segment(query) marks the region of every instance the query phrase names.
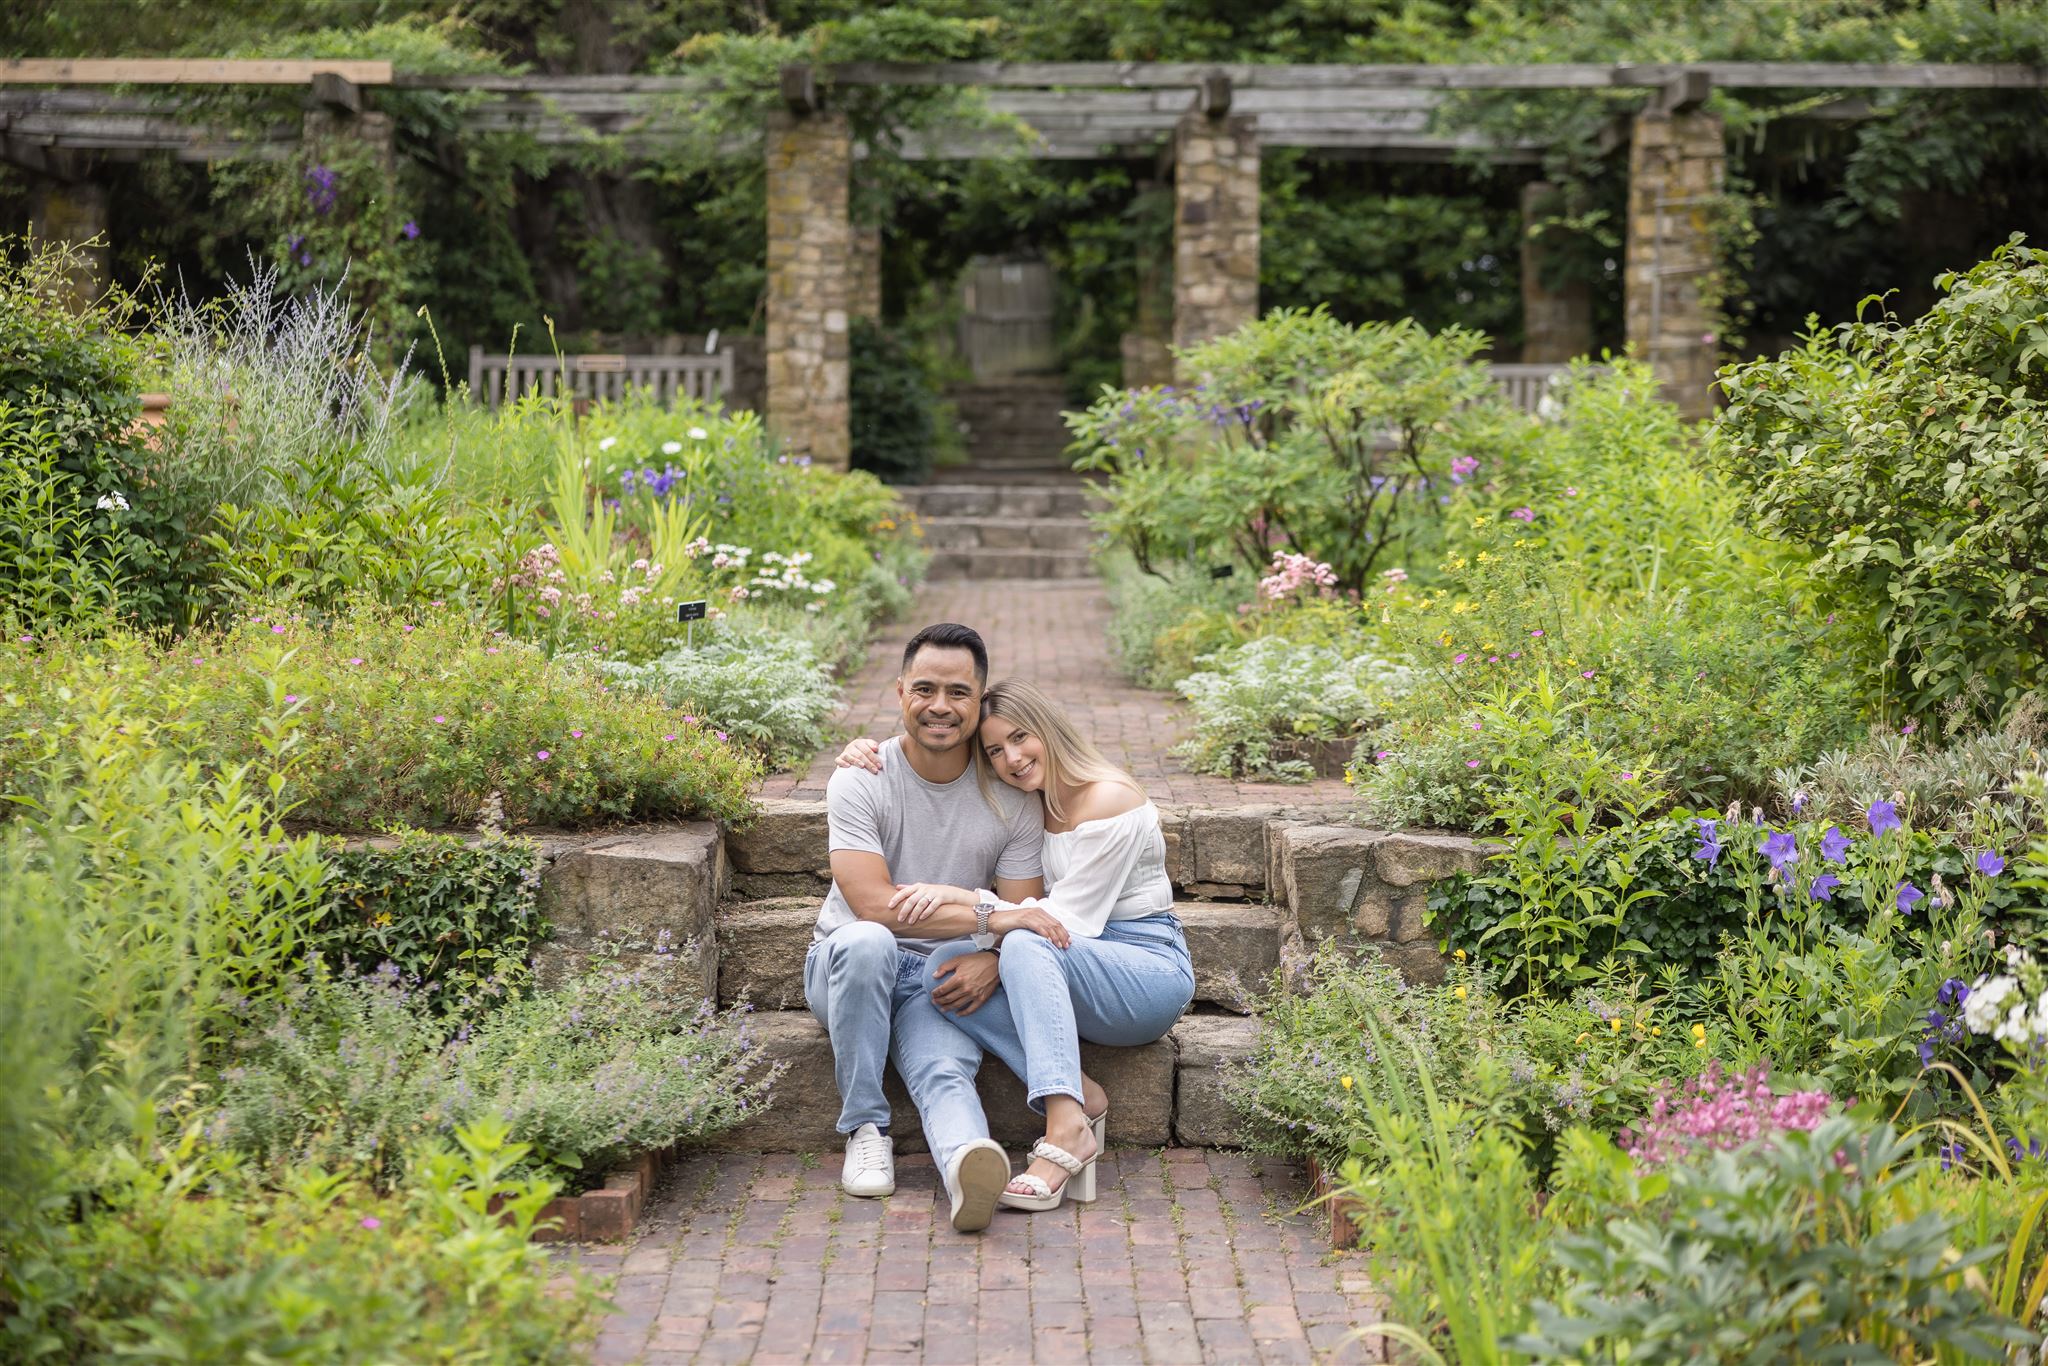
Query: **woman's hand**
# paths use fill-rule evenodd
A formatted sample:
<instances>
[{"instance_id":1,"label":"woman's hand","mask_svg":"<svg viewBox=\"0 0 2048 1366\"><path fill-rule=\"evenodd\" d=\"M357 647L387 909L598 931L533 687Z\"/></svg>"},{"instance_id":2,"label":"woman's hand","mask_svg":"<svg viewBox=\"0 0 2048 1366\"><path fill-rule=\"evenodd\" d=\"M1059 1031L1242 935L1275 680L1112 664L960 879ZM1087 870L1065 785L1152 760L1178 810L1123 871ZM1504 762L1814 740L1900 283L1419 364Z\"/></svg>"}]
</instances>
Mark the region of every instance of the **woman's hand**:
<instances>
[{"instance_id":1,"label":"woman's hand","mask_svg":"<svg viewBox=\"0 0 2048 1366\"><path fill-rule=\"evenodd\" d=\"M850 741L835 761L835 766L840 768L855 767L863 768L878 775L884 770L879 755L880 743L865 737L857 737Z\"/></svg>"},{"instance_id":2,"label":"woman's hand","mask_svg":"<svg viewBox=\"0 0 2048 1366\"><path fill-rule=\"evenodd\" d=\"M1070 934L1064 924L1047 912L1037 907L1024 906L996 912L989 917L990 928L1000 934L1022 931L1037 934L1063 949L1070 947Z\"/></svg>"},{"instance_id":3,"label":"woman's hand","mask_svg":"<svg viewBox=\"0 0 2048 1366\"><path fill-rule=\"evenodd\" d=\"M976 893L970 890L941 884L919 883L899 886L888 907L896 911L899 924L916 924L933 914L939 907L950 904L973 906L978 903Z\"/></svg>"}]
</instances>

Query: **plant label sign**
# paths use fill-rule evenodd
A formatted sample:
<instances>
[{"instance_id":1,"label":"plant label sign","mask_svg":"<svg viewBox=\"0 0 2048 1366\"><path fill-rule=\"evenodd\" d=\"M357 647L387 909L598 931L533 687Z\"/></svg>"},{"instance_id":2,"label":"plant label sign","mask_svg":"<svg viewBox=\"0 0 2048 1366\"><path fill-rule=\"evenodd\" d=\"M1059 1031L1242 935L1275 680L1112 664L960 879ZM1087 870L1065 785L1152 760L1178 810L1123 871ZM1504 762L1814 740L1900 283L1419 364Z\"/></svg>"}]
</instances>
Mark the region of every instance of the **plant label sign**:
<instances>
[{"instance_id":1,"label":"plant label sign","mask_svg":"<svg viewBox=\"0 0 2048 1366\"><path fill-rule=\"evenodd\" d=\"M707 614L707 600L682 602L677 605L677 620L679 624L704 619Z\"/></svg>"}]
</instances>

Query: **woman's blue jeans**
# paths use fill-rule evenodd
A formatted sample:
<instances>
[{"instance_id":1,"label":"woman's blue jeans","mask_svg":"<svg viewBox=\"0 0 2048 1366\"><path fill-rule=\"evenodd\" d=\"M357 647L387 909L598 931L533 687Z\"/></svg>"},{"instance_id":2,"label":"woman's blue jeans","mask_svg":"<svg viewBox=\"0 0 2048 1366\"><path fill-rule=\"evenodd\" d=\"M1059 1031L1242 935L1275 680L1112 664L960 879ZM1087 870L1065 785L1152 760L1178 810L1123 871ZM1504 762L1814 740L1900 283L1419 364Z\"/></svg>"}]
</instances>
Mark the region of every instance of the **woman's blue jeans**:
<instances>
[{"instance_id":1,"label":"woman's blue jeans","mask_svg":"<svg viewBox=\"0 0 2048 1366\"><path fill-rule=\"evenodd\" d=\"M1191 959L1177 917L1168 913L1141 919L1110 922L1099 939L1073 938L1067 950L1032 932L1012 932L1001 940L999 988L972 1014L945 1014L958 1028L1000 1059L1025 1083L1030 1107L1042 1115L1046 1096L1083 1097L1079 1042L1130 1047L1155 1041L1167 1033L1192 1001L1195 983ZM940 946L931 953L923 973L927 992L938 984L932 973L949 960L976 951L963 939Z\"/></svg>"}]
</instances>

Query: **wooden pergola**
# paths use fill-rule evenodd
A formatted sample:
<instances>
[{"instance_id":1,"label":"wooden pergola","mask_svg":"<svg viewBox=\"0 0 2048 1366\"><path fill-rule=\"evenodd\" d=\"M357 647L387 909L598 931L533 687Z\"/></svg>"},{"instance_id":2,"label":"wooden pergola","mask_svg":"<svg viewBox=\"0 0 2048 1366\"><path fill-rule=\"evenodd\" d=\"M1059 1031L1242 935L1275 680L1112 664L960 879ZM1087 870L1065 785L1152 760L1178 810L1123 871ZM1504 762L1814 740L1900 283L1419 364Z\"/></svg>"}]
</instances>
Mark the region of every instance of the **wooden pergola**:
<instances>
[{"instance_id":1,"label":"wooden pergola","mask_svg":"<svg viewBox=\"0 0 2048 1366\"><path fill-rule=\"evenodd\" d=\"M793 447L835 465L848 458L848 331L851 317L879 308L877 233L848 221L851 168L862 156L833 92L871 85L978 88L989 112L1014 124L907 133L897 150L910 158L955 159L1011 154L1060 159L1148 157L1170 167L1176 195L1172 342L1185 346L1237 327L1257 314L1260 155L1265 147L1297 147L1344 158L1443 161L1475 157L1534 164L1543 145L1441 130L1437 107L1454 91L1639 91L1634 113L1617 112L1608 143L1631 157L1626 237L1626 334L1687 412L1707 411L1716 350L1700 283L1716 265L1707 222L1726 170L1722 125L1704 106L1714 88L1845 92L1842 99L1803 111L1802 117L1864 118L1869 106L1849 93L1880 89L2041 91L2048 80L2040 68L2009 65L1702 62L1685 64L1333 65L1080 63L861 63L784 69L762 145L768 168L768 420ZM37 231L82 242L106 230L104 196L95 204L91 173L96 160L166 153L191 160L287 155L309 133L343 131L389 144L390 121L376 111L376 87L476 92L470 125L564 145L611 137L644 154L688 131L708 81L698 76L419 76L367 61L122 61L0 61L0 156L44 178ZM239 84L304 86L304 120L251 132L210 128L180 107L178 88ZM1542 294L1535 269L1523 271L1532 344L1567 356L1591 343L1586 303Z\"/></svg>"}]
</instances>

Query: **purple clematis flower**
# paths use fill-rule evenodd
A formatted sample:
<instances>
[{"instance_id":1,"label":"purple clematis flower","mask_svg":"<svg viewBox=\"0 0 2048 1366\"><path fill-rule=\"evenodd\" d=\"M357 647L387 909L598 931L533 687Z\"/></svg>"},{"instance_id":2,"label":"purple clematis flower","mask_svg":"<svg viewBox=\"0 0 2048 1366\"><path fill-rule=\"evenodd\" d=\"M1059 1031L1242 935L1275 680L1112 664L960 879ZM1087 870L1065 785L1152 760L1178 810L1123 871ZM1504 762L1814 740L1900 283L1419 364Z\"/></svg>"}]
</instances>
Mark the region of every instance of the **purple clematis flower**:
<instances>
[{"instance_id":1,"label":"purple clematis flower","mask_svg":"<svg viewBox=\"0 0 2048 1366\"><path fill-rule=\"evenodd\" d=\"M1995 850L1985 850L1978 855L1974 863L1975 871L1986 877L1996 877L2004 871L2005 861Z\"/></svg>"},{"instance_id":2,"label":"purple clematis flower","mask_svg":"<svg viewBox=\"0 0 2048 1366\"><path fill-rule=\"evenodd\" d=\"M1852 847L1852 841L1835 826L1831 825L1823 836L1821 843L1821 853L1827 861L1840 865L1845 864L1847 851Z\"/></svg>"},{"instance_id":3,"label":"purple clematis flower","mask_svg":"<svg viewBox=\"0 0 2048 1366\"><path fill-rule=\"evenodd\" d=\"M1908 880L1899 884L1895 898L1899 910L1903 913L1911 913L1915 904L1926 895Z\"/></svg>"},{"instance_id":4,"label":"purple clematis flower","mask_svg":"<svg viewBox=\"0 0 2048 1366\"><path fill-rule=\"evenodd\" d=\"M1841 881L1835 874L1824 872L1815 878L1810 885L1809 894L1811 899L1821 901L1831 901L1833 891L1841 885Z\"/></svg>"},{"instance_id":5,"label":"purple clematis flower","mask_svg":"<svg viewBox=\"0 0 2048 1366\"><path fill-rule=\"evenodd\" d=\"M1877 800L1872 803L1867 812L1867 819L1873 835L1881 835L1889 831L1901 829L1901 825L1894 804L1885 800Z\"/></svg>"}]
</instances>

